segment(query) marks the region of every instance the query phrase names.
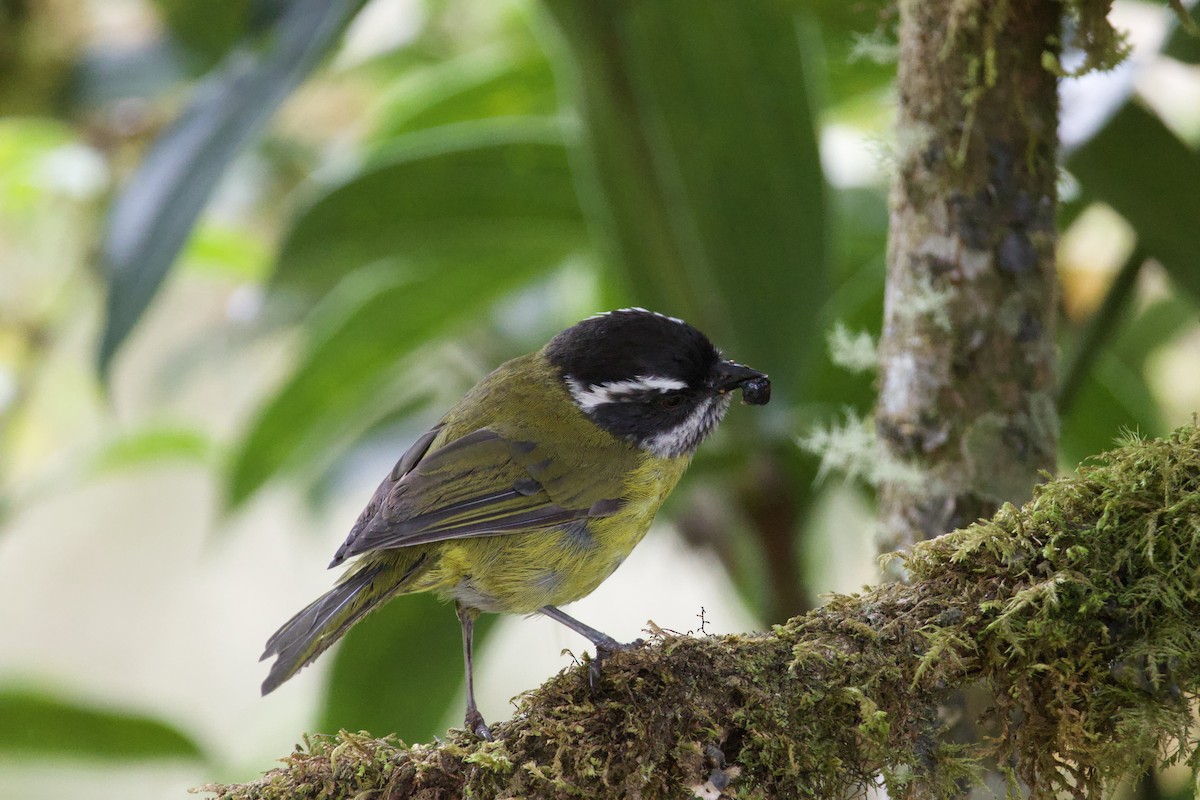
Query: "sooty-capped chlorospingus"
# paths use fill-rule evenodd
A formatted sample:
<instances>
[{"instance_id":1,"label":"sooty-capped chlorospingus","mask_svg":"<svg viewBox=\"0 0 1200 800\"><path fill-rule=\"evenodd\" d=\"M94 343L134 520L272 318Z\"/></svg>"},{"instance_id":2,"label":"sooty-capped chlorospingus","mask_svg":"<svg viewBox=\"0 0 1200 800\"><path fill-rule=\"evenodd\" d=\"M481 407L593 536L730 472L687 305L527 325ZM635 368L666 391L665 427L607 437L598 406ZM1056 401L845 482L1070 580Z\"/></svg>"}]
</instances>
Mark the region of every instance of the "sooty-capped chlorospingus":
<instances>
[{"instance_id":1,"label":"sooty-capped chlorospingus","mask_svg":"<svg viewBox=\"0 0 1200 800\"><path fill-rule=\"evenodd\" d=\"M696 449L726 414L734 390L741 389L744 402L760 405L769 401L770 383L765 374L724 358L703 333L678 319L631 307L590 317L559 334L540 350L505 363L477 384L428 432L416 440L377 489L329 566L357 559L333 589L294 616L268 640L263 657L278 656L262 688L267 694L317 657L358 620L398 595L430 590L455 604L463 635L467 688L466 727L485 739L491 736L475 703L472 676L472 629L480 612L541 613L578 632L596 645L598 658L622 645L556 608L588 595L620 565L647 531L656 512L681 476Z\"/></svg>"}]
</instances>

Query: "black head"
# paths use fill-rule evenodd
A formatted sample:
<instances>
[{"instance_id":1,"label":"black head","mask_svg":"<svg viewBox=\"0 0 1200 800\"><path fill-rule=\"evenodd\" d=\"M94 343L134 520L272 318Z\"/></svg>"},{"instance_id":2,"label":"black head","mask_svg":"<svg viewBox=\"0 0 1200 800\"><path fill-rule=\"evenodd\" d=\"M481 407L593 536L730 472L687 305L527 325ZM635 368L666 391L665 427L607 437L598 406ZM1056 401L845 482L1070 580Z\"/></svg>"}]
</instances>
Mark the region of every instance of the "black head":
<instances>
[{"instance_id":1,"label":"black head","mask_svg":"<svg viewBox=\"0 0 1200 800\"><path fill-rule=\"evenodd\" d=\"M769 398L769 381L764 374L724 359L703 333L678 319L635 307L593 316L560 333L545 348L546 357L557 367L576 405L598 426L661 457L675 457L693 452L726 414L732 391L742 388L744 401L763 405Z\"/></svg>"}]
</instances>

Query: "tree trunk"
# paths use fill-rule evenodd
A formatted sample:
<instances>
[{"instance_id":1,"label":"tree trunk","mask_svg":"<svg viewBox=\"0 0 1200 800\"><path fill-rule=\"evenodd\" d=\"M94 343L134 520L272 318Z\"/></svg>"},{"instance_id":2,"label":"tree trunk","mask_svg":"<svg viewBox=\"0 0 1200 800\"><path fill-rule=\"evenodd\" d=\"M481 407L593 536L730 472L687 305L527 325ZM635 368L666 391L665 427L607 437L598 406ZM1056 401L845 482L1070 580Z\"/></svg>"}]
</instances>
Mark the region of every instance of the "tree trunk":
<instances>
[{"instance_id":1,"label":"tree trunk","mask_svg":"<svg viewBox=\"0 0 1200 800\"><path fill-rule=\"evenodd\" d=\"M992 514L1005 502L1026 501L1041 471L1053 469L1057 450L1054 245L1055 241L1057 101L1055 76L1043 66L1043 53L1058 40L1062 7L1046 0L901 0L897 176L892 189L880 389L875 424L888 468L878 496L883 551L897 550Z\"/></svg>"}]
</instances>

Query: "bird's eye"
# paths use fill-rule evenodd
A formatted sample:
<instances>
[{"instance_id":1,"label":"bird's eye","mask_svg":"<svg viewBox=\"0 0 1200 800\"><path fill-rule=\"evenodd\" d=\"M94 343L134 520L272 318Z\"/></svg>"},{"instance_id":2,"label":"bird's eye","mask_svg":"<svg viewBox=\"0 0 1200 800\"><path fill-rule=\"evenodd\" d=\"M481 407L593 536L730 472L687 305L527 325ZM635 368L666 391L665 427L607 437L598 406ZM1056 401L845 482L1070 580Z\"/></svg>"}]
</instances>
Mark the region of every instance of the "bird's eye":
<instances>
[{"instance_id":1,"label":"bird's eye","mask_svg":"<svg viewBox=\"0 0 1200 800\"><path fill-rule=\"evenodd\" d=\"M662 408L668 410L673 410L679 408L685 400L681 394L673 393L668 393L660 396L658 400L658 405Z\"/></svg>"}]
</instances>

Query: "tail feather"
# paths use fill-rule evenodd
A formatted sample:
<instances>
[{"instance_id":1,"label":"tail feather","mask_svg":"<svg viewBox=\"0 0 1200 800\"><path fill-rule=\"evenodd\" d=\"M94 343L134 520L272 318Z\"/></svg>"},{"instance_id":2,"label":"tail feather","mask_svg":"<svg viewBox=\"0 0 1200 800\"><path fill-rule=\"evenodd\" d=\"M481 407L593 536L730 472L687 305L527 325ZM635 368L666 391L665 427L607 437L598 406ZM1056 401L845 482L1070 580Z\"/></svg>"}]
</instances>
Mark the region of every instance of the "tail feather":
<instances>
[{"instance_id":1,"label":"tail feather","mask_svg":"<svg viewBox=\"0 0 1200 800\"><path fill-rule=\"evenodd\" d=\"M377 587L375 592L365 592L386 568L386 564L367 565L347 575L331 590L300 611L281 627L267 642L260 661L277 656L262 687L262 695L268 694L314 660L344 634L352 624L397 594L419 565L419 561L398 581L390 587Z\"/></svg>"}]
</instances>

